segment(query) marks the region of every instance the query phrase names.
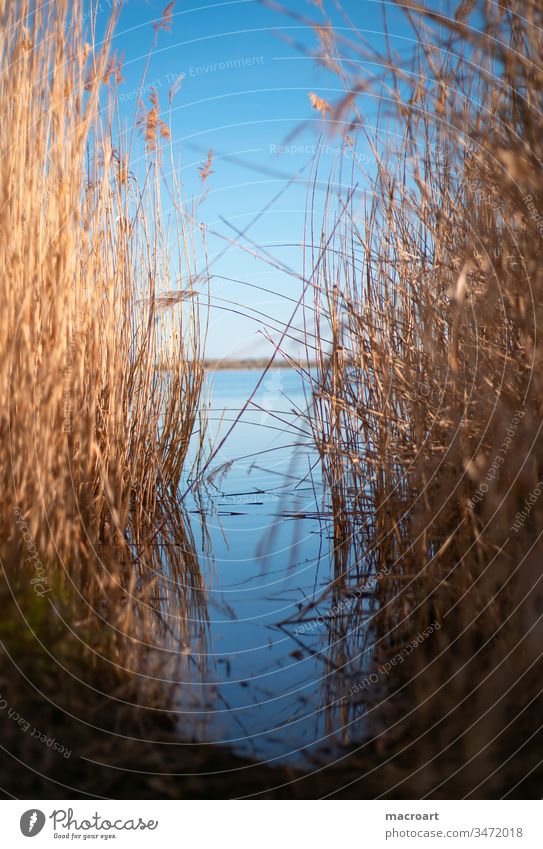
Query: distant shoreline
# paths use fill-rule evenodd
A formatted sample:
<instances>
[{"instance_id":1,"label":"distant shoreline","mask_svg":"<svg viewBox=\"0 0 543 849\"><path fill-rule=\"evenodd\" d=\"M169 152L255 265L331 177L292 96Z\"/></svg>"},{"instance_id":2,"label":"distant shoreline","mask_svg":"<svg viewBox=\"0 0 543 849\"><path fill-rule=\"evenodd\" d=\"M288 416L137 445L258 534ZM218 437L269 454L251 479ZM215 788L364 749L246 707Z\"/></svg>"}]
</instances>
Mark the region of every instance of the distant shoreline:
<instances>
[{"instance_id":1,"label":"distant shoreline","mask_svg":"<svg viewBox=\"0 0 543 849\"><path fill-rule=\"evenodd\" d=\"M204 360L204 368L209 371L255 370L262 370L268 366L273 369L285 368L289 369L296 368L312 368L316 367L316 363L310 363L298 361L289 361L281 359L274 360L269 366L270 358L262 358L232 359L225 358L223 359L208 359Z\"/></svg>"}]
</instances>

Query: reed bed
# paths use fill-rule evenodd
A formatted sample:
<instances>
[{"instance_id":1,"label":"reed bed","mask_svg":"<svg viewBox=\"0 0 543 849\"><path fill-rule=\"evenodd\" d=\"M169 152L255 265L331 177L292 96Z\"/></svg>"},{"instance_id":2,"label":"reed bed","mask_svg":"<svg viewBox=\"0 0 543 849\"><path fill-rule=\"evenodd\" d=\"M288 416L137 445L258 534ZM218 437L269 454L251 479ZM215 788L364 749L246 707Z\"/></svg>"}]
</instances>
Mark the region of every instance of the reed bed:
<instances>
[{"instance_id":1,"label":"reed bed","mask_svg":"<svg viewBox=\"0 0 543 849\"><path fill-rule=\"evenodd\" d=\"M155 96L132 132L124 133L116 93L122 70L110 47L116 14L110 19L102 45L86 42L81 3L62 1L46 4L1 0L0 88L2 149L0 179L0 339L0 433L2 501L0 507L1 592L7 612L2 627L4 698L15 664L47 701L78 703L79 715L92 715L91 703L115 694L121 706L113 723L131 725L129 702L167 709L182 665L206 638L205 592L178 494L190 442L198 424L198 406L202 384L204 331L200 332L198 296L192 284L197 247L175 176L170 179L168 218L161 199L162 160L168 153L168 129ZM146 161L132 162L139 134L144 134ZM20 710L32 693L27 688L12 694ZM45 652L47 666L36 659Z\"/></svg>"},{"instance_id":2,"label":"reed bed","mask_svg":"<svg viewBox=\"0 0 543 849\"><path fill-rule=\"evenodd\" d=\"M311 306L319 314L316 333L321 342L311 419L334 511L335 576L328 593L332 613L326 671L326 700L344 728L351 779L361 794L413 797L541 796L543 751L541 732L541 574L543 505L541 479L543 469L541 360L543 197L543 11L539 2L513 2L505 4L463 3L450 18L411 2L400 4L413 29L414 61L400 63L389 41L384 54L372 50L361 34L334 34L328 21L312 23L321 41L321 60L340 77L346 96L324 112L332 132L343 131L345 144L362 143L373 153L374 167L353 176L357 189L347 204L329 194L324 224L311 220L309 264L318 256ZM379 106L375 130L364 121L365 91L378 95ZM360 60L371 60L372 73L362 74Z\"/></svg>"}]
</instances>

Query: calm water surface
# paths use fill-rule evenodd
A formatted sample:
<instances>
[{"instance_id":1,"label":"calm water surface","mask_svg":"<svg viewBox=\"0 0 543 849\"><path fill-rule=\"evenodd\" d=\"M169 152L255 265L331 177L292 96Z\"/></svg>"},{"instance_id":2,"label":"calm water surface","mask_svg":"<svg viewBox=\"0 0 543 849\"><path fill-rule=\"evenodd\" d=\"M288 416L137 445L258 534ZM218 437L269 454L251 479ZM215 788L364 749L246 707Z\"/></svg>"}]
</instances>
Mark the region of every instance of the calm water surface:
<instances>
[{"instance_id":1,"label":"calm water surface","mask_svg":"<svg viewBox=\"0 0 543 849\"><path fill-rule=\"evenodd\" d=\"M208 669L204 683L187 687L184 720L197 738L232 744L239 752L263 759L299 760L309 753L324 752L337 742L324 706L326 702L327 668L322 659L329 637L320 625L306 633L296 634L296 624L284 625L285 620L292 620L303 606L323 590L330 576L330 536L321 486L320 470L303 414L308 404L301 376L292 369L270 370L251 405L209 470L216 473L202 496L202 504L191 501L190 519L208 589L209 628ZM224 434L260 378L259 371L223 371L208 376L211 428L214 439ZM202 506L209 545L202 543Z\"/></svg>"}]
</instances>

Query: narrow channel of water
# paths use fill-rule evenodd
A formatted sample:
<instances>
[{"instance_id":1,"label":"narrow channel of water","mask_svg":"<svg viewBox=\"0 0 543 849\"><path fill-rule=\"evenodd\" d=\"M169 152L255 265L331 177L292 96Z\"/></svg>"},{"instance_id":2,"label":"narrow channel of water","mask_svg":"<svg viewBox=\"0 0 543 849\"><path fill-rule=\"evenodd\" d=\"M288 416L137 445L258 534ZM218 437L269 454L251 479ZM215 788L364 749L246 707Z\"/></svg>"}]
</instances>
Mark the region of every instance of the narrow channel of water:
<instances>
[{"instance_id":1,"label":"narrow channel of water","mask_svg":"<svg viewBox=\"0 0 543 849\"><path fill-rule=\"evenodd\" d=\"M192 527L208 589L210 628L208 672L201 688L196 681L184 707L190 712L186 719L198 737L235 746L236 750L263 760L274 759L297 761L306 754L326 754L338 742L326 707L327 695L327 665L323 661L329 638L325 627L312 627L300 634L296 624L283 625L327 586L331 572L331 539L326 505L323 501L319 463L303 416L308 404L301 376L293 369L270 370L254 399L255 403L244 415L213 464L211 483L204 488L201 504L194 500L189 507ZM212 435L217 438L224 433L246 401L261 374L256 371L218 371L207 379L211 381L210 412Z\"/></svg>"}]
</instances>

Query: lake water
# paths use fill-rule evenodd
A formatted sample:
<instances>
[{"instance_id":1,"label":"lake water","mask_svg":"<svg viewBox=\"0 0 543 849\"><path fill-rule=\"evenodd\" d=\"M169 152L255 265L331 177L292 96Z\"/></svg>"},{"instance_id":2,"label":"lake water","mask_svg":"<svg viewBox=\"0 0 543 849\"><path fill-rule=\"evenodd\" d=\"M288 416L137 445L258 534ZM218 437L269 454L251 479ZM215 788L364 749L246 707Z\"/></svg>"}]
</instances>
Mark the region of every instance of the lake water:
<instances>
[{"instance_id":1,"label":"lake water","mask_svg":"<svg viewBox=\"0 0 543 849\"><path fill-rule=\"evenodd\" d=\"M189 507L191 524L208 590L209 633L208 672L202 685L196 675L184 701L183 724L200 739L228 744L240 752L264 760L298 761L309 753L325 755L338 741L333 714L327 708L330 672L326 662L329 638L325 628L314 624L305 632L296 634L297 624L281 624L296 617L300 609L323 591L331 575L331 542L326 503L323 499L320 469L304 415L308 401L301 376L293 369L274 369L267 374L252 404L229 438L208 472L217 472L201 493L202 503L192 500ZM208 375L211 433L220 440L243 405L260 377L260 371L222 371ZM202 508L208 545L202 541Z\"/></svg>"}]
</instances>

